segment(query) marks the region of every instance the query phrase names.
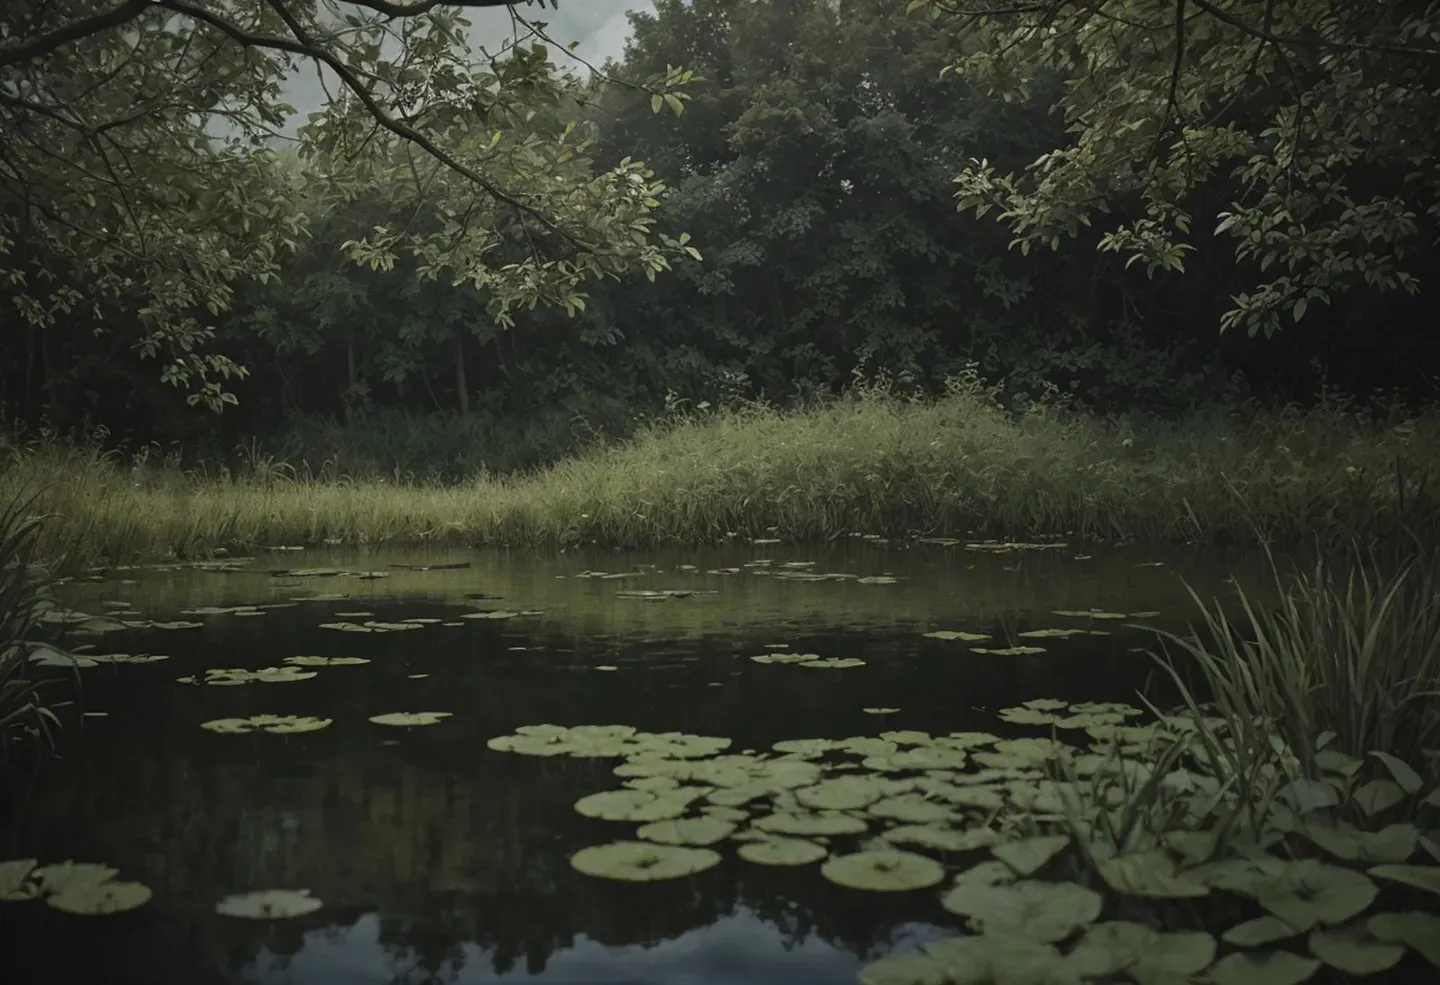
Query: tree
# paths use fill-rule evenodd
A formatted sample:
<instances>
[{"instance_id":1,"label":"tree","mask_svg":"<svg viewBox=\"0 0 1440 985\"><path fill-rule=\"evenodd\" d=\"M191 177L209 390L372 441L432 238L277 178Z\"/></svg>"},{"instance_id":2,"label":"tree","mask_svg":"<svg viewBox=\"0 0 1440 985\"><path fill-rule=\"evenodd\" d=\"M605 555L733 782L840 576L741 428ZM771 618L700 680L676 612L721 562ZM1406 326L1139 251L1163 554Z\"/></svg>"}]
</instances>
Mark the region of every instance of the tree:
<instances>
[{"instance_id":1,"label":"tree","mask_svg":"<svg viewBox=\"0 0 1440 985\"><path fill-rule=\"evenodd\" d=\"M957 176L959 207L998 215L1022 252L1059 244L1095 221L1105 226L1098 246L1154 273L1182 271L1208 231L1233 241L1235 291L1219 325L1267 335L1354 290L1418 292L1440 224L1440 135L1433 124L1440 112L1440 4L1410 0L1100 0L999 4L989 0L910 0L909 9L925 12L961 41L951 68L970 82L1010 98L1021 98L1036 79L1059 75L1068 88L1060 104L1072 138L1016 171L975 159Z\"/></svg>"},{"instance_id":2,"label":"tree","mask_svg":"<svg viewBox=\"0 0 1440 985\"><path fill-rule=\"evenodd\" d=\"M597 170L571 128L547 136L526 125L537 114L579 105L588 88L550 65L544 28L515 13L516 38L497 53L472 50L460 8L506 6L496 0L386 2L382 0L13 0L0 15L0 244L0 285L26 325L41 331L60 319L93 321L95 331L127 329L142 356L165 356L164 379L193 389L190 400L218 408L233 400L222 380L245 370L215 349L213 319L230 304L237 280L271 277L305 235L309 215L343 207L381 187L402 192L406 221L364 231L345 245L350 259L387 270L403 252L414 260L417 275L481 291L491 319L506 325L514 309L548 304L580 309L588 282L638 269L652 277L676 255L699 255L680 240L654 237L651 214L665 188L639 161ZM304 64L323 66L342 91L301 130L301 167L283 168L266 144L293 111L279 99L286 75ZM636 84L679 113L689 73L671 68ZM135 314L129 325L112 317L116 305Z\"/></svg>"}]
</instances>

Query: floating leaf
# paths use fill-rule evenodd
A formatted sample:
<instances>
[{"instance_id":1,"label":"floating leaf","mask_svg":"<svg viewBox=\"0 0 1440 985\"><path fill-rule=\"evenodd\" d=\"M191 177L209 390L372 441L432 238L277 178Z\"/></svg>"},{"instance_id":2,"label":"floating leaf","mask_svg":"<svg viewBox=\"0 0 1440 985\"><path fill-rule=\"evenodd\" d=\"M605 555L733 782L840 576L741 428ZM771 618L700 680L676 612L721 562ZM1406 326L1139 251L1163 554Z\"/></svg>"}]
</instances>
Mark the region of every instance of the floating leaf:
<instances>
[{"instance_id":1,"label":"floating leaf","mask_svg":"<svg viewBox=\"0 0 1440 985\"><path fill-rule=\"evenodd\" d=\"M985 885L976 881L961 881L940 901L944 908L968 919L978 932L986 934L1012 935L1035 941L1050 943L1062 940L1096 920L1103 905L1103 897L1088 888L1074 884L1024 880L1005 885Z\"/></svg>"},{"instance_id":2,"label":"floating leaf","mask_svg":"<svg viewBox=\"0 0 1440 985\"><path fill-rule=\"evenodd\" d=\"M707 846L723 840L735 831L736 824L713 817L699 817L661 820L642 825L636 832L639 839L670 845Z\"/></svg>"},{"instance_id":3,"label":"floating leaf","mask_svg":"<svg viewBox=\"0 0 1440 985\"><path fill-rule=\"evenodd\" d=\"M694 795L688 792L682 795L671 793L658 793L642 790L625 789L599 792L580 799L573 807L584 816L612 821L651 822L677 818L684 814Z\"/></svg>"},{"instance_id":4,"label":"floating leaf","mask_svg":"<svg viewBox=\"0 0 1440 985\"><path fill-rule=\"evenodd\" d=\"M798 666L820 669L846 669L865 665L865 661L858 658L820 658L800 662Z\"/></svg>"},{"instance_id":5,"label":"floating leaf","mask_svg":"<svg viewBox=\"0 0 1440 985\"><path fill-rule=\"evenodd\" d=\"M861 709L863 713L874 715L885 715L897 713L902 710L899 708L877 707L869 707Z\"/></svg>"},{"instance_id":6,"label":"floating leaf","mask_svg":"<svg viewBox=\"0 0 1440 985\"><path fill-rule=\"evenodd\" d=\"M100 863L66 862L48 865L34 870L32 876L39 881L41 892L45 894L57 894L84 887L90 887L111 881L118 874L118 870Z\"/></svg>"},{"instance_id":7,"label":"floating leaf","mask_svg":"<svg viewBox=\"0 0 1440 985\"><path fill-rule=\"evenodd\" d=\"M1209 894L1209 886L1187 874L1177 874L1174 860L1165 851L1156 850L1118 855L1099 862L1099 873L1110 888L1125 894L1143 897L1165 899L1202 897Z\"/></svg>"},{"instance_id":8,"label":"floating leaf","mask_svg":"<svg viewBox=\"0 0 1440 985\"><path fill-rule=\"evenodd\" d=\"M1349 861L1357 860L1376 863L1404 863L1415 852L1419 839L1419 831L1412 823L1390 824L1377 832L1364 832L1343 821L1328 823L1308 818L1297 830L1331 855Z\"/></svg>"},{"instance_id":9,"label":"floating leaf","mask_svg":"<svg viewBox=\"0 0 1440 985\"><path fill-rule=\"evenodd\" d=\"M870 815L895 821L920 824L949 821L956 817L955 809L949 805L935 803L915 794L904 794L898 796L886 798L870 805L866 810Z\"/></svg>"},{"instance_id":10,"label":"floating leaf","mask_svg":"<svg viewBox=\"0 0 1440 985\"><path fill-rule=\"evenodd\" d=\"M994 648L972 647L970 652L975 653L1002 656L1014 656L1038 654L1046 652L1045 648L1035 646L1019 645L1003 648Z\"/></svg>"},{"instance_id":11,"label":"floating leaf","mask_svg":"<svg viewBox=\"0 0 1440 985\"><path fill-rule=\"evenodd\" d=\"M1440 895L1440 866L1400 865L1379 865L1368 870L1369 875L1379 878L1402 883L1412 887Z\"/></svg>"},{"instance_id":12,"label":"floating leaf","mask_svg":"<svg viewBox=\"0 0 1440 985\"><path fill-rule=\"evenodd\" d=\"M1371 936L1364 924L1326 930L1315 930L1310 934L1308 942L1311 953L1328 965L1352 975L1367 975L1390 969L1404 957L1405 948L1398 944L1382 942Z\"/></svg>"},{"instance_id":13,"label":"floating leaf","mask_svg":"<svg viewBox=\"0 0 1440 985\"><path fill-rule=\"evenodd\" d=\"M216 914L235 918L265 920L293 918L315 912L323 906L322 901L311 896L308 889L291 890L271 889L224 897L215 904Z\"/></svg>"},{"instance_id":14,"label":"floating leaf","mask_svg":"<svg viewBox=\"0 0 1440 985\"><path fill-rule=\"evenodd\" d=\"M1401 943L1411 948L1433 965L1440 968L1440 914L1417 911L1399 913L1383 913L1372 916L1367 922L1367 929L1377 940L1388 943Z\"/></svg>"},{"instance_id":15,"label":"floating leaf","mask_svg":"<svg viewBox=\"0 0 1440 985\"><path fill-rule=\"evenodd\" d=\"M1004 862L1020 876L1030 876L1043 867L1070 844L1071 839L1070 835L1055 835L1051 836L1040 836L993 846L990 851L996 858Z\"/></svg>"},{"instance_id":16,"label":"floating leaf","mask_svg":"<svg viewBox=\"0 0 1440 985\"><path fill-rule=\"evenodd\" d=\"M18 859L0 862L0 902L28 900L34 898L40 891L40 885L30 877L37 864L36 859Z\"/></svg>"},{"instance_id":17,"label":"floating leaf","mask_svg":"<svg viewBox=\"0 0 1440 985\"><path fill-rule=\"evenodd\" d=\"M989 634L983 634L960 631L949 631L942 630L922 634L924 637L950 641L979 642L987 640L991 638Z\"/></svg>"},{"instance_id":18,"label":"floating leaf","mask_svg":"<svg viewBox=\"0 0 1440 985\"><path fill-rule=\"evenodd\" d=\"M939 863L922 855L896 850L874 850L832 858L822 866L822 875L831 882L850 888L872 891L900 891L925 888L938 884L944 877L944 867Z\"/></svg>"},{"instance_id":19,"label":"floating leaf","mask_svg":"<svg viewBox=\"0 0 1440 985\"><path fill-rule=\"evenodd\" d=\"M738 848L737 853L741 858L756 864L779 866L794 866L810 864L826 857L829 853L826 847L817 843L797 838L767 838L747 843Z\"/></svg>"},{"instance_id":20,"label":"floating leaf","mask_svg":"<svg viewBox=\"0 0 1440 985\"><path fill-rule=\"evenodd\" d=\"M71 885L60 891L46 895L45 902L52 908L76 915L99 915L123 912L135 909L150 901L152 893L149 887L137 882L104 881L97 883L82 883Z\"/></svg>"},{"instance_id":21,"label":"floating leaf","mask_svg":"<svg viewBox=\"0 0 1440 985\"><path fill-rule=\"evenodd\" d=\"M616 842L610 844L585 848L574 854L569 861L576 871L589 876L629 882L651 882L683 877L703 871L720 863L722 857L711 849L656 844L644 842Z\"/></svg>"},{"instance_id":22,"label":"floating leaf","mask_svg":"<svg viewBox=\"0 0 1440 985\"><path fill-rule=\"evenodd\" d=\"M1255 947L1294 937L1301 931L1275 916L1265 915L1233 926L1221 936L1224 941L1233 945L1243 947Z\"/></svg>"},{"instance_id":23,"label":"floating leaf","mask_svg":"<svg viewBox=\"0 0 1440 985\"><path fill-rule=\"evenodd\" d=\"M201 727L220 734L241 734L256 731L263 731L278 734L294 734L315 731L328 727L332 723L331 719L314 717L257 715L246 719L238 718L218 719L202 723Z\"/></svg>"},{"instance_id":24,"label":"floating leaf","mask_svg":"<svg viewBox=\"0 0 1440 985\"><path fill-rule=\"evenodd\" d=\"M986 826L966 830L943 827L937 824L910 824L893 828L883 832L884 841L899 844L913 844L939 851L969 851L992 846L1001 839L999 832Z\"/></svg>"},{"instance_id":25,"label":"floating leaf","mask_svg":"<svg viewBox=\"0 0 1440 985\"><path fill-rule=\"evenodd\" d=\"M355 657L296 656L284 658L283 663L290 665L315 667L324 666L345 666L362 665L370 663L370 659Z\"/></svg>"},{"instance_id":26,"label":"floating leaf","mask_svg":"<svg viewBox=\"0 0 1440 985\"><path fill-rule=\"evenodd\" d=\"M1207 968L1214 959L1217 944L1211 934L1199 932L1159 932L1141 923L1114 921L1091 925L1068 956L1067 963L1085 979L1118 974L1122 972L1139 982L1185 981Z\"/></svg>"},{"instance_id":27,"label":"floating leaf","mask_svg":"<svg viewBox=\"0 0 1440 985\"><path fill-rule=\"evenodd\" d=\"M446 718L450 717L454 714L450 712L424 711L426 712L406 712L388 713L370 717L369 721L376 724L401 727L434 725Z\"/></svg>"},{"instance_id":28,"label":"floating leaf","mask_svg":"<svg viewBox=\"0 0 1440 985\"><path fill-rule=\"evenodd\" d=\"M1206 978L1213 985L1297 985L1308 980L1321 965L1320 961L1300 956L1287 951L1267 952L1235 952L1223 958L1209 969Z\"/></svg>"},{"instance_id":29,"label":"floating leaf","mask_svg":"<svg viewBox=\"0 0 1440 985\"><path fill-rule=\"evenodd\" d=\"M1313 860L1302 860L1288 864L1279 876L1259 887L1256 898L1264 909L1301 931L1309 930L1318 924L1333 926L1344 922L1367 908L1379 892L1374 883L1365 874Z\"/></svg>"},{"instance_id":30,"label":"floating leaf","mask_svg":"<svg viewBox=\"0 0 1440 985\"><path fill-rule=\"evenodd\" d=\"M868 825L864 819L838 812L778 812L757 818L753 823L754 827L761 831L779 834L817 837L859 834L868 830Z\"/></svg>"}]
</instances>

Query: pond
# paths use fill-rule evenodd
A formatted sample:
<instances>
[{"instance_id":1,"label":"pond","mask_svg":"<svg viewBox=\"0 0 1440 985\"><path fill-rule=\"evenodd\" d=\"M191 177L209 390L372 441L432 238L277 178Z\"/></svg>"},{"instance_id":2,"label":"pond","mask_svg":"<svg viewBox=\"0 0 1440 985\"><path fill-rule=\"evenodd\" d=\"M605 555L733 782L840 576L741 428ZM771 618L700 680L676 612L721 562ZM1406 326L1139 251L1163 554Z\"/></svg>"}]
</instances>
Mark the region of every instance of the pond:
<instances>
[{"instance_id":1,"label":"pond","mask_svg":"<svg viewBox=\"0 0 1440 985\"><path fill-rule=\"evenodd\" d=\"M105 916L76 916L36 903L0 903L12 981L325 983L502 982L849 985L866 962L959 932L964 921L939 906L936 888L873 893L830 882L817 864L767 866L742 859L728 829L769 810L764 800L695 801L687 815L717 821L702 872L639 884L577 872L569 859L584 847L635 839L637 823L583 816L574 803L627 782L658 795L676 784L653 769L617 777L618 754L526 755L486 745L525 726L628 726L590 735L591 743L637 743L630 730L730 739L723 755L766 750L782 740L867 738L900 731L1034 737L1050 730L1001 720L996 712L1035 699L1133 703L1155 667L1138 648L1154 643L1141 622L1179 630L1194 615L1181 576L1206 597L1228 594L1228 576L1256 562L1135 547L1083 553L1059 546L1007 551L955 544L894 545L858 540L821 550L774 543L639 555L618 552L274 551L213 564L109 571L66 586L65 606L99 617L66 637L92 653L167 656L151 663L104 663L80 670L82 717L70 716L63 751L20 804L0 857L103 862L154 893L143 907ZM310 892L321 907L289 919L249 920L216 913L222 898L269 889ZM331 719L316 731L228 733L214 721L264 715ZM835 856L908 819L903 810L859 833L809 839ZM207 680L206 670L278 668L277 680ZM375 724L375 715L447 712L425 726ZM986 853L928 851L953 872ZM810 769L817 756L793 744L789 767ZM366 663L312 666L296 657L359 658ZM1085 609L1139 617L1084 618ZM529 729L541 745L562 732ZM794 782L771 792L793 800ZM1057 628L1077 635L1021 635Z\"/></svg>"}]
</instances>

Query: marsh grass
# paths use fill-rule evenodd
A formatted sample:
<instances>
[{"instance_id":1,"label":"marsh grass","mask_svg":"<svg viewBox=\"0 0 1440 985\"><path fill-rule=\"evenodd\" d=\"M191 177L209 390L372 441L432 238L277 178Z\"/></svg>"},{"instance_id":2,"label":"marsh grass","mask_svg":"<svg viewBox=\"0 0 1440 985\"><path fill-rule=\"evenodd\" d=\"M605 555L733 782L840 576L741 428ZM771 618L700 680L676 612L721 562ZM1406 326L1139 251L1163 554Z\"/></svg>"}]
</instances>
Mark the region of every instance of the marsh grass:
<instances>
[{"instance_id":1,"label":"marsh grass","mask_svg":"<svg viewBox=\"0 0 1440 985\"><path fill-rule=\"evenodd\" d=\"M40 696L41 682L28 659L43 609L49 604L50 573L36 563L36 549L44 518L33 514L36 497L16 497L0 511L0 760L8 759L18 743L28 739L38 739L48 746L53 744L52 728L58 725L58 719Z\"/></svg>"},{"instance_id":2,"label":"marsh grass","mask_svg":"<svg viewBox=\"0 0 1440 985\"><path fill-rule=\"evenodd\" d=\"M280 463L256 453L245 471L183 470L50 441L9 448L0 478L0 496L26 483L46 486L43 556L63 552L80 561L123 561L267 545L446 541L471 544L552 545L587 543L639 547L768 535L791 540L832 538L850 533L935 533L1004 537L1067 536L1077 539L1332 545L1440 523L1432 459L1440 445L1440 415L1361 411L1333 401L1311 410L1215 409L1178 421L1096 418L1040 404L1019 415L999 407L994 391L971 378L955 381L940 399L907 399L873 388L790 412L760 405L668 418L622 443L592 450L544 469L446 484L344 474L328 463Z\"/></svg>"}]
</instances>

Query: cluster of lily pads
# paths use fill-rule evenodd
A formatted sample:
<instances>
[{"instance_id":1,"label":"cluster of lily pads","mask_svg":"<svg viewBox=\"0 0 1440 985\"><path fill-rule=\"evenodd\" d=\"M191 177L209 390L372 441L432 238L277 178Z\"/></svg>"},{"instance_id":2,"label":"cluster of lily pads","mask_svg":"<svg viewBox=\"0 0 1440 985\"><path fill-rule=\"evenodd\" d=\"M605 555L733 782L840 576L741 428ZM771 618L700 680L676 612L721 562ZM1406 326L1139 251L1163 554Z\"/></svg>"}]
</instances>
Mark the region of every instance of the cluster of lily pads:
<instances>
[{"instance_id":1,"label":"cluster of lily pads","mask_svg":"<svg viewBox=\"0 0 1440 985\"><path fill-rule=\"evenodd\" d=\"M0 904L41 900L54 909L70 914L88 916L115 914L137 909L152 900L152 890L141 882L117 880L118 870L100 863L68 861L42 866L34 859L0 860ZM216 903L215 910L219 915L249 919L279 919L304 915L320 909L323 904L306 890L271 889L225 897Z\"/></svg>"},{"instance_id":2,"label":"cluster of lily pads","mask_svg":"<svg viewBox=\"0 0 1440 985\"><path fill-rule=\"evenodd\" d=\"M871 736L783 740L765 751L730 752L730 739L682 733L645 733L624 725L532 725L488 741L492 750L529 755L616 759L620 788L591 794L574 805L585 816L640 825L631 837L582 849L570 861L584 875L639 883L683 877L720 864L722 843L738 843L737 856L756 865L820 865L820 875L835 884L867 891L925 890L942 885L940 905L963 920L970 934L872 963L859 976L865 985L934 985L1011 982L1062 985L1121 977L1145 985L1201 980L1217 985L1291 985L1311 979L1323 966L1357 975L1391 968L1411 952L1440 967L1439 865L1415 863L1419 851L1440 862L1440 791L1408 766L1381 753L1361 761L1330 750L1291 779L1277 777L1273 798L1259 809L1241 802L1197 734L1223 735L1224 723L1178 713L1136 724L1144 712L1128 705L1039 699L998 713L1007 724L1048 726L1052 735L1006 738L989 733L894 730ZM1218 937L1203 927L1227 926Z\"/></svg>"}]
</instances>

